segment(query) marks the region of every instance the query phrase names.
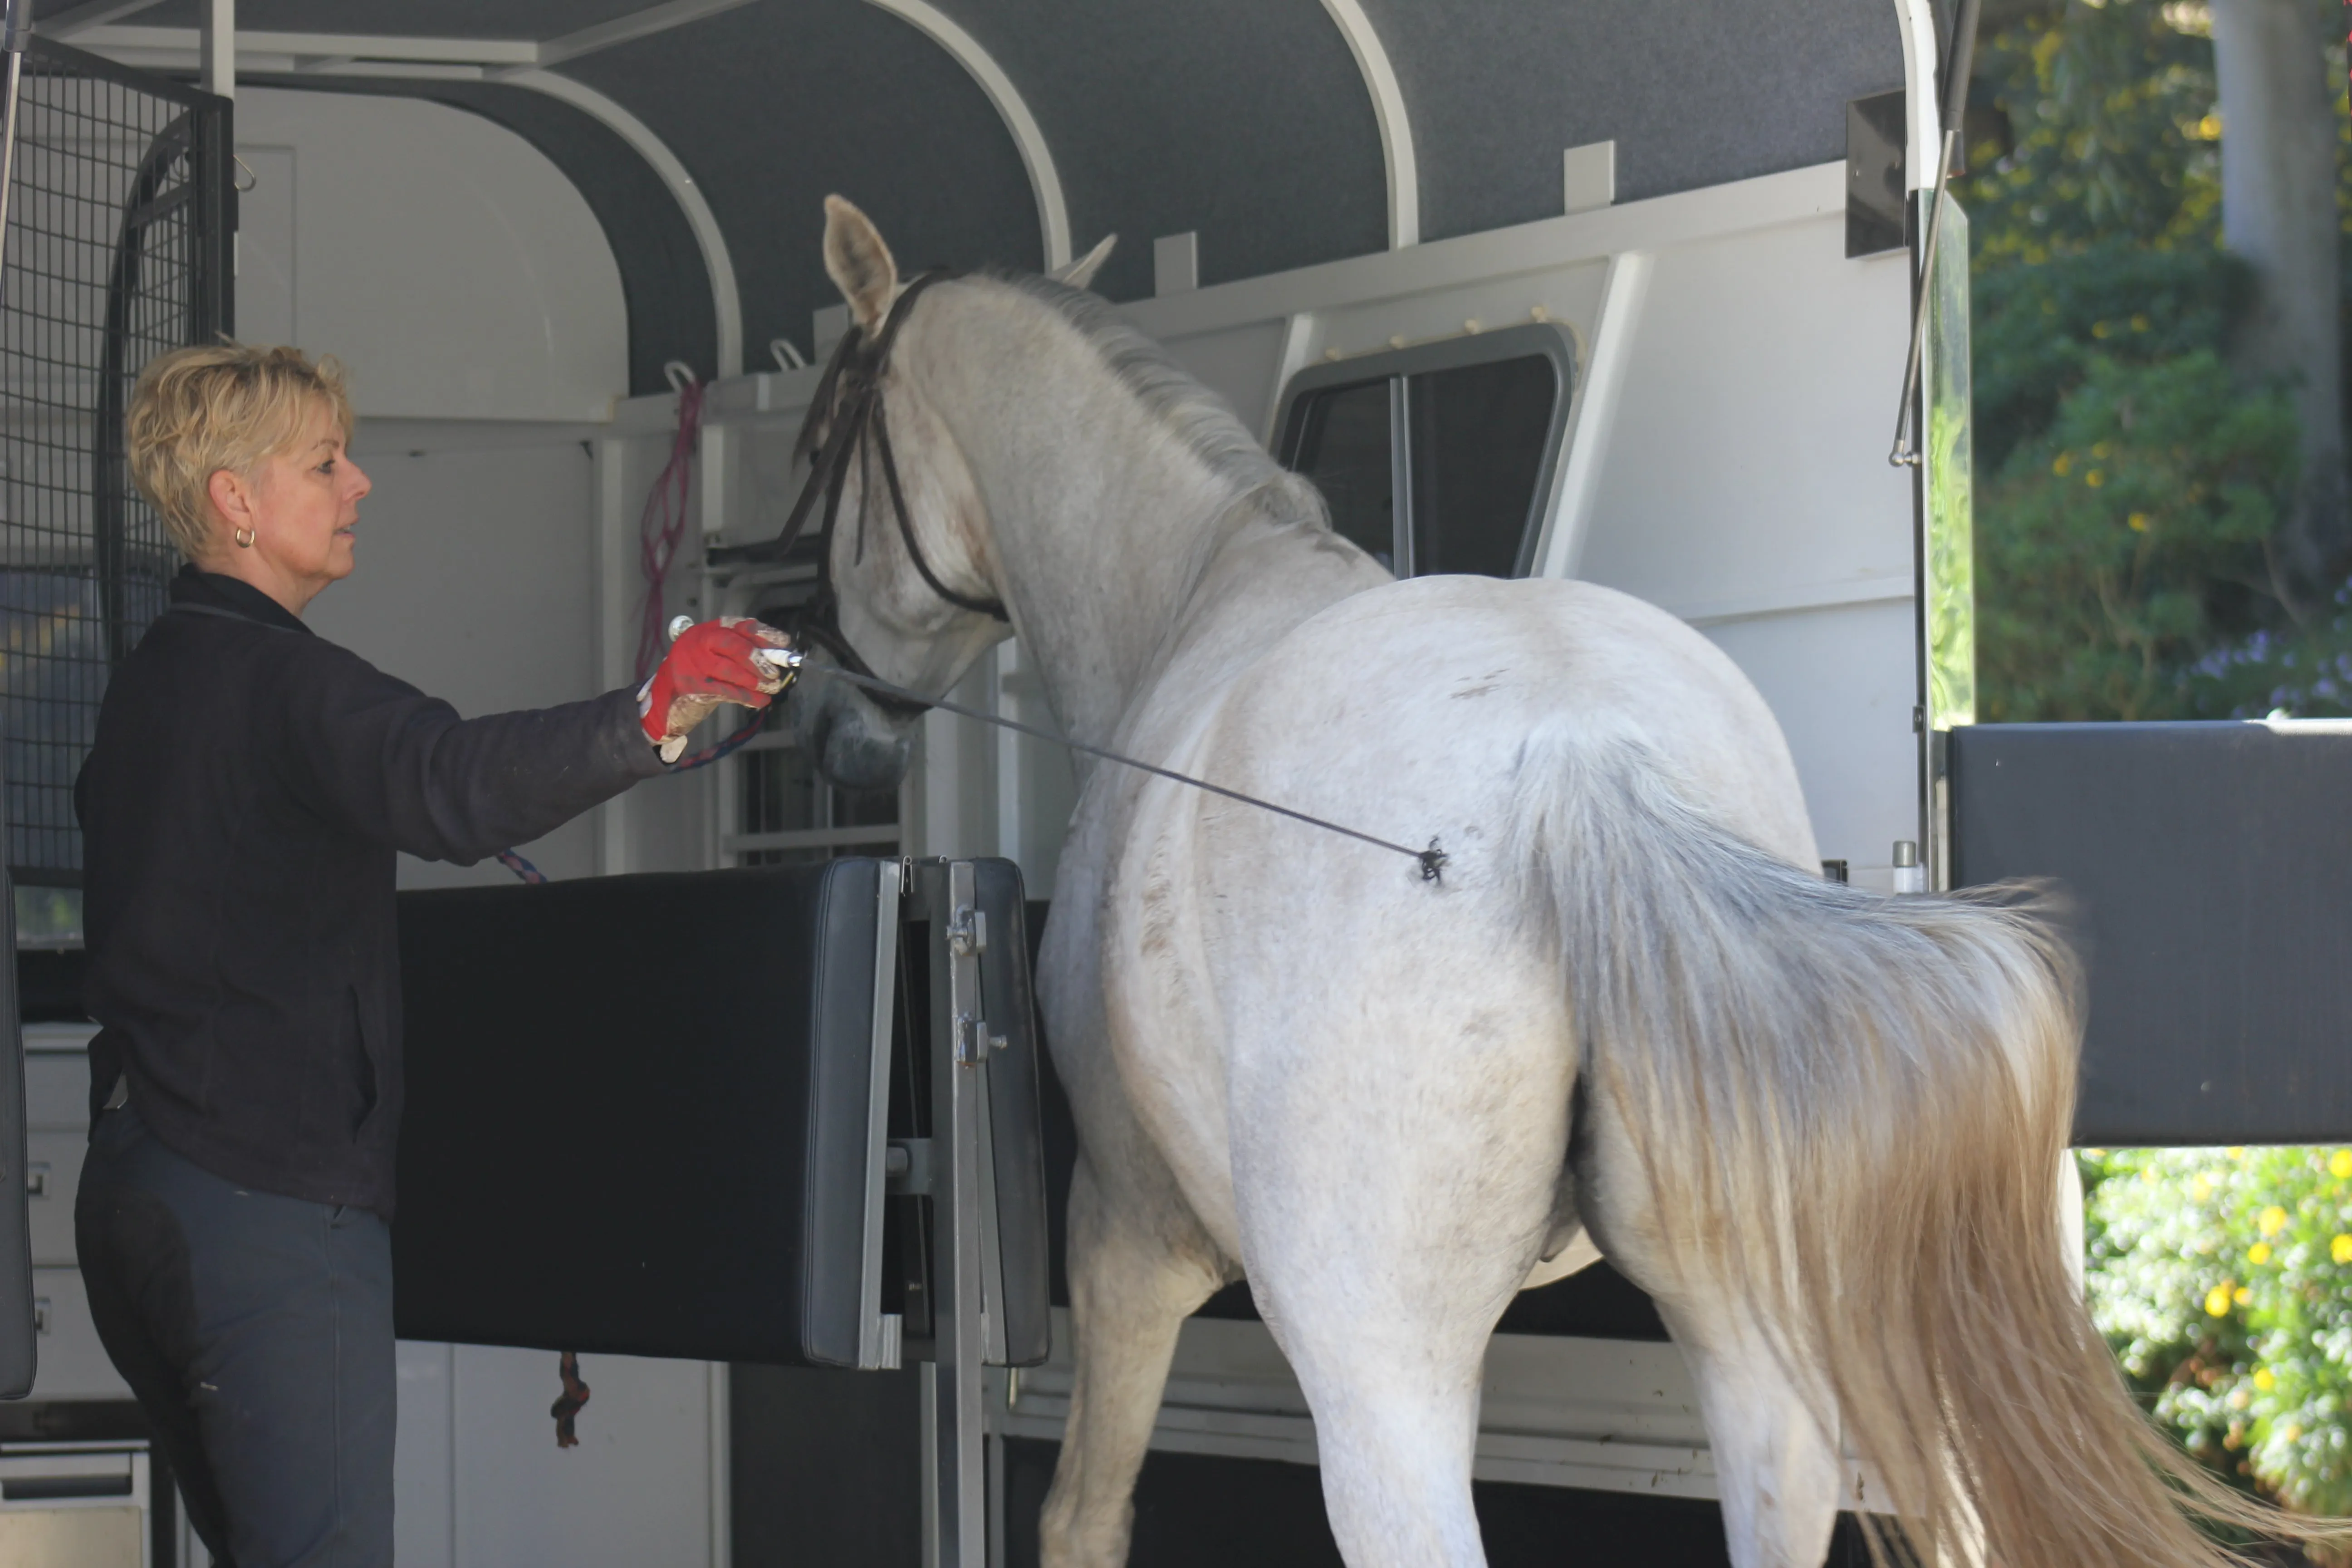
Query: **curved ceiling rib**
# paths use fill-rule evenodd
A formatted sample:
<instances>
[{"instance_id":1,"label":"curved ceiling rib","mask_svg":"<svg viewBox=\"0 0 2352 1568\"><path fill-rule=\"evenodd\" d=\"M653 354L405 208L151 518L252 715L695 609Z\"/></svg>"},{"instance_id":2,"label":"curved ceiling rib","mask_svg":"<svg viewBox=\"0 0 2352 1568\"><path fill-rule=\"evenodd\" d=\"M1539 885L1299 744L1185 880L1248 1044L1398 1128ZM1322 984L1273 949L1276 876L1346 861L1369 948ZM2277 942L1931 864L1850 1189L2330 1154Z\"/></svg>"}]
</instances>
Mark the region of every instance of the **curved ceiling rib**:
<instances>
[{"instance_id":1,"label":"curved ceiling rib","mask_svg":"<svg viewBox=\"0 0 2352 1568\"><path fill-rule=\"evenodd\" d=\"M1930 0L1894 0L1903 43L1909 129L1906 165L1907 184L1915 190L1934 184L1934 166L1941 153L1939 35Z\"/></svg>"},{"instance_id":2,"label":"curved ceiling rib","mask_svg":"<svg viewBox=\"0 0 2352 1568\"><path fill-rule=\"evenodd\" d=\"M1359 0L1321 0L1325 9L1348 43L1370 96L1382 144L1389 198L1389 242L1392 250L1418 244L1420 237L1419 176L1416 152L1404 97L1387 53Z\"/></svg>"},{"instance_id":3,"label":"curved ceiling rib","mask_svg":"<svg viewBox=\"0 0 2352 1568\"><path fill-rule=\"evenodd\" d=\"M976 80L1006 125L1029 177L1039 214L1045 268L1049 270L1065 265L1072 258L1072 242L1066 198L1051 151L1038 124L1024 99L997 62L960 26L925 0L866 0L871 5L911 25L950 55Z\"/></svg>"},{"instance_id":4,"label":"curved ceiling rib","mask_svg":"<svg viewBox=\"0 0 2352 1568\"><path fill-rule=\"evenodd\" d=\"M728 241L701 191L673 152L653 131L610 97L569 77L551 71L533 68L502 72L497 79L503 84L541 92L575 107L619 134L659 174L684 212L709 273L713 298L717 343L717 375L723 377L740 375L743 370L743 329L741 301Z\"/></svg>"}]
</instances>

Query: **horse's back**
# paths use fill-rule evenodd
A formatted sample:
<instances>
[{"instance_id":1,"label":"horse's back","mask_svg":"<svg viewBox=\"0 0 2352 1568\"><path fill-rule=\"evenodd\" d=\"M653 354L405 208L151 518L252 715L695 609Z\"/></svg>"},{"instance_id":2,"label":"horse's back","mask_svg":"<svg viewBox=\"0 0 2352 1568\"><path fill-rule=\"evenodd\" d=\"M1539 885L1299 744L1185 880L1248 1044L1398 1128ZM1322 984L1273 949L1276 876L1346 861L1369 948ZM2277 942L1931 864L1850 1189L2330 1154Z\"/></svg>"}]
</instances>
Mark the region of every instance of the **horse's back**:
<instances>
[{"instance_id":1,"label":"horse's back","mask_svg":"<svg viewBox=\"0 0 2352 1568\"><path fill-rule=\"evenodd\" d=\"M1286 805L1310 796L1370 832L1418 846L1434 833L1465 852L1493 842L1538 730L1564 725L1635 734L1675 773L1695 805L1748 840L1797 864L1812 864L1816 850L1793 761L1766 702L1732 661L1702 635L1654 605L1594 584L1459 576L1414 578L1354 595L1325 607L1268 648L1225 696L1200 761L1221 783L1244 776Z\"/></svg>"}]
</instances>

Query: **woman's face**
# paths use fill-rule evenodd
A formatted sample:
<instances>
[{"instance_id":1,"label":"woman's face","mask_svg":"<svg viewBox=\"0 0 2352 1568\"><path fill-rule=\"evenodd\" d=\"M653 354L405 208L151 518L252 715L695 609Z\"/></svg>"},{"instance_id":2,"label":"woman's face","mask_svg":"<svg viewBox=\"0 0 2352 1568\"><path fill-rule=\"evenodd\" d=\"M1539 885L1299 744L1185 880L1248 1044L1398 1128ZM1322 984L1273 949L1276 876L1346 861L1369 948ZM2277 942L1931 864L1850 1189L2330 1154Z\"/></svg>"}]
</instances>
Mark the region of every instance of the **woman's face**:
<instances>
[{"instance_id":1,"label":"woman's face","mask_svg":"<svg viewBox=\"0 0 2352 1568\"><path fill-rule=\"evenodd\" d=\"M297 442L265 459L248 477L223 471L214 474L209 489L225 533L217 568L254 582L296 612L326 585L349 575L355 566L354 536L360 500L369 493L372 482L344 450L342 431L332 409L320 402L310 406ZM235 542L249 529L250 545Z\"/></svg>"},{"instance_id":2,"label":"woman's face","mask_svg":"<svg viewBox=\"0 0 2352 1568\"><path fill-rule=\"evenodd\" d=\"M355 565L354 539L359 500L371 491L371 481L344 450L341 428L330 407L314 404L297 444L270 457L254 477L254 552L289 579L318 590L350 574Z\"/></svg>"}]
</instances>

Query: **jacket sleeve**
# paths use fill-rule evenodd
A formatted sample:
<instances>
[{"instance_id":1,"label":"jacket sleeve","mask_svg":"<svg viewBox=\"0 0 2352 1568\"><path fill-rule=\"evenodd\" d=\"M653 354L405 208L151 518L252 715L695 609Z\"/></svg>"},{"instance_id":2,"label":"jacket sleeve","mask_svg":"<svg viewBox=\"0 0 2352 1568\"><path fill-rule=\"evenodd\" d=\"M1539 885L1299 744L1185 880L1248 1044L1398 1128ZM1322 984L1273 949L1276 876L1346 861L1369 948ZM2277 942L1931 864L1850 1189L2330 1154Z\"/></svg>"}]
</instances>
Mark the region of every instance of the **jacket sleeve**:
<instances>
[{"instance_id":1,"label":"jacket sleeve","mask_svg":"<svg viewBox=\"0 0 2352 1568\"><path fill-rule=\"evenodd\" d=\"M365 837L420 858L467 864L541 836L643 779L667 771L640 727L635 700L625 689L578 703L464 720L445 701L428 697L330 643L305 646L287 668L280 705L280 771L296 795L323 814Z\"/></svg>"}]
</instances>

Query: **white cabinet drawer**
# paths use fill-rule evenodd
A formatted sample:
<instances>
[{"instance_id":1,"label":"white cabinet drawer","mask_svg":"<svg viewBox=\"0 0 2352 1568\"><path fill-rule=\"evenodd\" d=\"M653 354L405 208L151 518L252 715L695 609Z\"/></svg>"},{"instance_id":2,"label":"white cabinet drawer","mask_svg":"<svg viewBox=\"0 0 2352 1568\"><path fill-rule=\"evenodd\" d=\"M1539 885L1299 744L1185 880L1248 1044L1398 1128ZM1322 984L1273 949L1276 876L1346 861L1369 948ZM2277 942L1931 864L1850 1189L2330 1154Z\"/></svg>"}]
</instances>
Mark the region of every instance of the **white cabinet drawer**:
<instances>
[{"instance_id":1,"label":"white cabinet drawer","mask_svg":"<svg viewBox=\"0 0 2352 1568\"><path fill-rule=\"evenodd\" d=\"M78 1269L36 1268L33 1272L38 1333L37 1337L37 1373L31 1397L36 1400L110 1398L129 1399L130 1391L110 1362L90 1318L84 1282Z\"/></svg>"},{"instance_id":2,"label":"white cabinet drawer","mask_svg":"<svg viewBox=\"0 0 2352 1568\"><path fill-rule=\"evenodd\" d=\"M77 1261L74 1230L74 1206L88 1141L82 1132L34 1131L27 1134L27 1213L30 1226L31 1260L35 1266L74 1266Z\"/></svg>"},{"instance_id":3,"label":"white cabinet drawer","mask_svg":"<svg viewBox=\"0 0 2352 1568\"><path fill-rule=\"evenodd\" d=\"M26 1026L24 1060L26 1126L36 1130L66 1131L87 1128L89 1071L86 1051L67 1047L67 1037L57 1035L46 1039L36 1036L38 1030L58 1031L63 1026ZM71 1026L87 1033L87 1026Z\"/></svg>"}]
</instances>

